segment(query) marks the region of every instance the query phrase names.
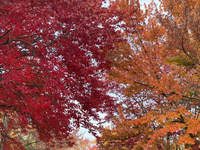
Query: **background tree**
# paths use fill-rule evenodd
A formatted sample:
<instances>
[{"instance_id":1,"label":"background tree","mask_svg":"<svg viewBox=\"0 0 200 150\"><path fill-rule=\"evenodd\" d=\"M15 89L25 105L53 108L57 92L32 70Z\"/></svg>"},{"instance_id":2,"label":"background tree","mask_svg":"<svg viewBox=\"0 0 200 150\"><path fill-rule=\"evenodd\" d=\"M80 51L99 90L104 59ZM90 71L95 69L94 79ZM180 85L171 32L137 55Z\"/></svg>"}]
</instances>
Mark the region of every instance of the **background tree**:
<instances>
[{"instance_id":1,"label":"background tree","mask_svg":"<svg viewBox=\"0 0 200 150\"><path fill-rule=\"evenodd\" d=\"M63 139L62 142L63 144L61 145L55 141L54 140L55 144L55 147L51 148L51 150L97 150L97 148L94 144L92 147L93 142L86 138L84 138L83 134L78 133L79 131L79 129L75 130L71 135L72 138L71 141L73 143L75 144L71 147L69 147L68 142L66 139ZM39 141L37 140L39 139L36 139L34 140L39 142L36 143L32 142L34 145L31 146L35 148L29 149L32 150L45 149L46 145L46 143L43 143ZM24 148L28 149L28 147L26 147Z\"/></svg>"},{"instance_id":2,"label":"background tree","mask_svg":"<svg viewBox=\"0 0 200 150\"><path fill-rule=\"evenodd\" d=\"M127 137L127 130L121 130L128 127L129 133L134 132L132 138L137 138L137 132L141 138L134 147L142 145L143 148L154 149L172 149L180 147L188 149L198 149L199 145L199 57L199 29L198 25L199 19L198 15L200 3L196 1L178 0L160 0L161 4L159 10L153 2L147 7L144 12L139 9L134 15L137 19L136 34L130 34L130 32L125 32L121 35L129 40L126 42L118 44L118 50L110 52L108 56L113 62L113 67L110 73L110 78L125 86L124 94L128 97L124 99L122 106L122 114L127 118L120 122L121 118L117 117L114 122L114 128L110 131L106 130L102 131L102 139L99 141L105 143L109 141L102 141L109 137L106 132L114 132L119 129L120 136L124 141ZM116 2L119 8L123 10L131 10L131 8L140 5L138 1L126 0L117 0ZM110 139L113 140L117 137L110 134ZM132 24L128 19L126 22ZM117 143L112 145L117 147ZM121 136L126 133L125 137Z\"/></svg>"}]
</instances>

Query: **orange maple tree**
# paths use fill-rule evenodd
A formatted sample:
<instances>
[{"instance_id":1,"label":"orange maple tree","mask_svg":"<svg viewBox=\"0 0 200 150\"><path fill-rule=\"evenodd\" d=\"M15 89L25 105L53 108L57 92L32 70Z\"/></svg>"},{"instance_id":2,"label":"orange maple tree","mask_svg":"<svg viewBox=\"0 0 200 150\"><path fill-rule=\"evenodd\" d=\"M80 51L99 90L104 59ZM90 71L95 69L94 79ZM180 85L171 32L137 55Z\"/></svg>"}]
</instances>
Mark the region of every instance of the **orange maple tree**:
<instances>
[{"instance_id":1,"label":"orange maple tree","mask_svg":"<svg viewBox=\"0 0 200 150\"><path fill-rule=\"evenodd\" d=\"M127 42L118 44L118 50L108 54L108 57L113 61L113 66L109 78L116 81L124 86L124 93L126 97L123 101L122 107L119 113L119 117L113 118L113 125L112 129L105 129L101 131L102 135L99 141L99 145L104 149L111 146L120 149L168 149L175 149L179 147L187 149L199 149L200 141L200 120L199 116L200 106L199 99L200 55L199 44L200 46L200 30L199 23L200 1L196 0L160 0L160 4L159 8L153 2L146 6L144 12L140 9L134 14L137 19L136 24L137 33L124 32L122 36L126 38ZM116 0L117 6L123 10L130 10L141 5L138 0ZM131 148L126 142L132 138L136 139ZM133 24L133 21L126 20L128 24ZM119 148L119 143L126 141L124 146L122 143Z\"/></svg>"}]
</instances>

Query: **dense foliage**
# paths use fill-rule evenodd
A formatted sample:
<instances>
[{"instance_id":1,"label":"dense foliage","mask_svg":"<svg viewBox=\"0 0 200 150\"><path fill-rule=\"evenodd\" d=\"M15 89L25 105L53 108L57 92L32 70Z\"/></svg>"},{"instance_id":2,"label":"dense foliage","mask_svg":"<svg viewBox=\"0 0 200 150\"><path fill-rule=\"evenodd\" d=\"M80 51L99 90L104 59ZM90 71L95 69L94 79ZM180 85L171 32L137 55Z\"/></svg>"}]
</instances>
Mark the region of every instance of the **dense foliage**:
<instances>
[{"instance_id":1,"label":"dense foliage","mask_svg":"<svg viewBox=\"0 0 200 150\"><path fill-rule=\"evenodd\" d=\"M13 149L24 149L17 135L22 134L26 134L32 130L36 131L41 141L47 143L49 148L53 146L54 142L50 143L51 139L61 141L64 139L68 140L68 146L72 145L70 138L71 131L81 126L88 128L90 132L94 133L95 128L90 120L100 121L99 112L108 114L112 114L115 105L114 101L107 93L109 89L107 81L102 78L104 73L110 69L110 62L105 56L106 51L113 51L115 47L114 43L119 42L122 40L116 28L130 29L126 28L125 24L118 24L124 19L127 14L117 10L115 6L107 8L102 7L103 0L8 0L0 0L0 15L1 19L0 26L0 119L0 149L10 150Z\"/></svg>"},{"instance_id":2,"label":"dense foliage","mask_svg":"<svg viewBox=\"0 0 200 150\"><path fill-rule=\"evenodd\" d=\"M132 34L125 32L121 35L129 40L123 43L118 44L118 50L109 54L109 58L113 61L113 66L109 78L116 81L124 86L124 95L126 96L123 101L121 108L119 108L119 115L113 119L112 127L101 131L102 135L98 143L102 149L141 149L162 149L166 150L183 149L199 149L200 143L200 120L199 115L200 109L199 93L200 73L200 30L199 26L200 18L199 14L200 10L200 0L160 0L160 7L156 6L153 2L143 11L138 9L134 16L137 18L136 33ZM130 10L134 7L140 5L139 1L135 0L115 0L121 10ZM133 21L126 20L130 25Z\"/></svg>"}]
</instances>

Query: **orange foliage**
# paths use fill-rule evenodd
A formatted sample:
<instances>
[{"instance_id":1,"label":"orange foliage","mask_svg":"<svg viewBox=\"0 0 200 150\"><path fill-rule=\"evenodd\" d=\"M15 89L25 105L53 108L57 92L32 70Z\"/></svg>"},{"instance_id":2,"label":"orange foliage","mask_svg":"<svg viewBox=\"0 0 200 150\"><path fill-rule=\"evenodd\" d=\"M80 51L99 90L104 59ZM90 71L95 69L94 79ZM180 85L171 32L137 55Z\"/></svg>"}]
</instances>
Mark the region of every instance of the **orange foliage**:
<instances>
[{"instance_id":1,"label":"orange foliage","mask_svg":"<svg viewBox=\"0 0 200 150\"><path fill-rule=\"evenodd\" d=\"M136 22L130 22L127 20L130 24L136 24L136 33L125 32L121 35L127 38L127 42L118 44L118 50L108 54L108 58L113 62L113 67L109 75L110 80L114 80L125 86L124 93L127 96L122 105L124 108L119 109L119 117L113 120L113 129L105 129L101 131L102 135L99 142L100 147L105 149L111 146L117 148L120 144L120 149L136 148L159 149L174 149L180 147L187 149L197 149L200 144L200 121L199 114L200 100L199 96L200 92L200 48L200 28L199 24L200 20L200 0L160 0L160 10L153 2L143 11L138 9L134 17L137 18ZM139 8L140 4L137 0L117 0L116 3L120 9L128 11L135 7ZM137 138L136 142L132 145L122 144L128 138Z\"/></svg>"}]
</instances>

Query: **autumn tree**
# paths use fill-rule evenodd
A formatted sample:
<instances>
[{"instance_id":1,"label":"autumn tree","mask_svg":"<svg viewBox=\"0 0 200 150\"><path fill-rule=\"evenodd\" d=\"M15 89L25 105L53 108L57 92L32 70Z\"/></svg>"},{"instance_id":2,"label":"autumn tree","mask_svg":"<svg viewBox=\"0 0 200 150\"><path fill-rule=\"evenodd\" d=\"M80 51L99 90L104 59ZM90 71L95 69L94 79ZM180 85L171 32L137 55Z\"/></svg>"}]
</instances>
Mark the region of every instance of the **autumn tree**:
<instances>
[{"instance_id":1,"label":"autumn tree","mask_svg":"<svg viewBox=\"0 0 200 150\"><path fill-rule=\"evenodd\" d=\"M1 17L0 30L0 117L3 121L0 122L0 149L10 150L13 149L24 149L17 136L10 136L18 133L20 129L21 134L25 134L31 130L36 130L40 140L45 143L48 143L47 148L51 148L55 145L51 139L56 140L60 142L64 139L68 140L68 145L71 146L70 134L75 129L81 126L89 129L93 134L96 128L91 122L91 120L100 121L99 112L103 112L109 115L113 113L115 102L108 94L108 82L102 76L110 67L110 62L105 56L106 51L113 51L116 47L113 43L123 41L117 29L121 28L129 30L123 22L123 26L119 23L126 18L126 14L114 7L110 7L106 8L102 7L103 0L69 0L65 1L59 0L0 0L0 17Z\"/></svg>"},{"instance_id":2,"label":"autumn tree","mask_svg":"<svg viewBox=\"0 0 200 150\"><path fill-rule=\"evenodd\" d=\"M112 145L117 147L116 136L111 136L111 133L118 135L121 141L132 137L138 139L137 144L132 146L135 148L141 145L140 149L175 149L179 148L192 149L199 149L200 124L199 123L199 66L200 57L199 46L199 19L200 2L196 0L161 0L159 8L153 2L148 6L146 6L145 11L138 9L134 16L137 18L136 23L136 33L125 32L121 35L127 39L127 42L118 44L118 49L109 53L108 56L112 61L112 69L109 78L116 81L124 86L124 93L127 97L123 100L121 115L123 114L124 118L116 117L113 122L114 126L111 130L103 130L100 145L106 145L109 131L109 141L113 141ZM131 10L135 5L140 6L139 1L135 0L116 0L117 6L122 10ZM132 24L132 21L126 20L127 23ZM126 144L124 149L128 148ZM127 128L127 130L122 129Z\"/></svg>"}]
</instances>

